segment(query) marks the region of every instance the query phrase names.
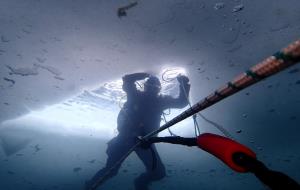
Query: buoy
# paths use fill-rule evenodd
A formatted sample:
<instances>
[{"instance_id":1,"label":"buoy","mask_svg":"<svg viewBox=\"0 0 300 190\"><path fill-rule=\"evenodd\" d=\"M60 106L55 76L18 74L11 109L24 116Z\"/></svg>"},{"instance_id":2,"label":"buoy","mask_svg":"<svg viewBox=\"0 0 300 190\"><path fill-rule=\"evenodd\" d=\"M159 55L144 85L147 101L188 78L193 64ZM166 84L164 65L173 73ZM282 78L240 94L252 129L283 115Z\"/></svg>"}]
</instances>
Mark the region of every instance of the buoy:
<instances>
[{"instance_id":1,"label":"buoy","mask_svg":"<svg viewBox=\"0 0 300 190\"><path fill-rule=\"evenodd\" d=\"M198 147L217 157L232 169L238 172L245 173L243 172L248 172L248 169L241 166L235 163L233 159L233 155L236 153L243 153L251 157L256 159L256 155L252 150L245 146L235 141L225 137L218 135L209 133L205 133L200 135L197 137L197 143Z\"/></svg>"}]
</instances>

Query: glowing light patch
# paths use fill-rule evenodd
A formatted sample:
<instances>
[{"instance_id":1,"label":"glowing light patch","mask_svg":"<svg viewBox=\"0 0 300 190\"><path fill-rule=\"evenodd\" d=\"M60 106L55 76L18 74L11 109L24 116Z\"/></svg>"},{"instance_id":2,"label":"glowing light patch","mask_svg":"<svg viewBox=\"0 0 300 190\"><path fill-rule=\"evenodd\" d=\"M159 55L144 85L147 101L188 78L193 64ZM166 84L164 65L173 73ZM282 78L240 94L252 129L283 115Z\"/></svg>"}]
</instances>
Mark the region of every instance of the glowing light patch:
<instances>
[{"instance_id":1,"label":"glowing light patch","mask_svg":"<svg viewBox=\"0 0 300 190\"><path fill-rule=\"evenodd\" d=\"M28 129L32 129L48 133L58 133L64 135L76 135L98 137L105 139L109 139L117 134L117 115L122 105L126 100L126 95L122 88L122 80L116 80L102 84L99 88L92 90L83 90L80 94L61 103L53 105L41 110L33 110L28 114L13 120L9 120L2 123L5 126L18 126L23 129L25 125ZM162 93L174 96L178 95L178 85L176 79L177 74L186 74L185 70L181 68L170 68L162 71L162 75L169 80L162 80ZM166 117L170 119L180 113L178 110L172 110L171 114ZM177 133L182 131L184 127L179 128L175 127L174 129ZM184 125L190 123L190 120L179 124ZM168 132L163 132L162 135L168 135ZM142 89L142 81L141 86L137 89Z\"/></svg>"}]
</instances>

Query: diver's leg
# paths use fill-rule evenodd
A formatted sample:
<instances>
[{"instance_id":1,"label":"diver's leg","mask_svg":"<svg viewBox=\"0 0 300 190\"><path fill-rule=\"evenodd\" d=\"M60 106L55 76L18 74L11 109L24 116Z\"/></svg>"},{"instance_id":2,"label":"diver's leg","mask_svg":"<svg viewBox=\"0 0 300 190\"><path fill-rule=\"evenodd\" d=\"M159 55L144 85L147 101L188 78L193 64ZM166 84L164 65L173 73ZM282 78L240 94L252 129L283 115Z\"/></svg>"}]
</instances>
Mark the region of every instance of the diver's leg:
<instances>
[{"instance_id":1,"label":"diver's leg","mask_svg":"<svg viewBox=\"0 0 300 190\"><path fill-rule=\"evenodd\" d=\"M107 156L106 165L95 174L91 180L87 182L86 187L87 185L86 189L88 189L92 186L97 183L97 181L101 179L102 183L103 183L114 176L117 175L118 171L121 166L122 162L118 164L116 164L130 148L131 147L129 141L128 141L124 138L117 136L108 142L108 146L106 152Z\"/></svg>"},{"instance_id":2,"label":"diver's leg","mask_svg":"<svg viewBox=\"0 0 300 190\"><path fill-rule=\"evenodd\" d=\"M138 190L146 190L148 189L148 185L153 181L155 181L160 180L166 176L165 166L164 166L156 149L155 145L151 145L152 150L148 149L137 148L136 152L138 156L142 161L146 168L146 172L141 174L140 176L135 179L135 189Z\"/></svg>"}]
</instances>

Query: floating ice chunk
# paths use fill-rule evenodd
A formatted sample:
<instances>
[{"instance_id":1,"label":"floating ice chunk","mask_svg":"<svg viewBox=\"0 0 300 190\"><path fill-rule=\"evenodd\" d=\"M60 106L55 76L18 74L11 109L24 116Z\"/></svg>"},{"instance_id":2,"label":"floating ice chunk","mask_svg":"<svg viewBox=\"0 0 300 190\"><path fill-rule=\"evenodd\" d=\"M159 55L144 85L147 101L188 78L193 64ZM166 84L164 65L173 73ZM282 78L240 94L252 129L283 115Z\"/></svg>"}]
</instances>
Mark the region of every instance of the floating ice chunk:
<instances>
[{"instance_id":1,"label":"floating ice chunk","mask_svg":"<svg viewBox=\"0 0 300 190\"><path fill-rule=\"evenodd\" d=\"M0 55L1 55L7 51L0 49Z\"/></svg>"},{"instance_id":2,"label":"floating ice chunk","mask_svg":"<svg viewBox=\"0 0 300 190\"><path fill-rule=\"evenodd\" d=\"M42 149L38 146L40 145L38 144L34 146L35 152L35 153L40 151Z\"/></svg>"},{"instance_id":3,"label":"floating ice chunk","mask_svg":"<svg viewBox=\"0 0 300 190\"><path fill-rule=\"evenodd\" d=\"M1 42L9 42L10 40L4 36L2 34L1 36Z\"/></svg>"},{"instance_id":4,"label":"floating ice chunk","mask_svg":"<svg viewBox=\"0 0 300 190\"><path fill-rule=\"evenodd\" d=\"M36 57L36 60L41 63L44 63L46 60L46 58L44 58Z\"/></svg>"},{"instance_id":5,"label":"floating ice chunk","mask_svg":"<svg viewBox=\"0 0 300 190\"><path fill-rule=\"evenodd\" d=\"M242 113L243 118L247 118L248 116L248 115L244 113L243 115Z\"/></svg>"},{"instance_id":6,"label":"floating ice chunk","mask_svg":"<svg viewBox=\"0 0 300 190\"><path fill-rule=\"evenodd\" d=\"M15 83L16 82L12 79L11 79L4 77L3 79L6 81L11 83L10 87L11 85L12 87Z\"/></svg>"},{"instance_id":7,"label":"floating ice chunk","mask_svg":"<svg viewBox=\"0 0 300 190\"><path fill-rule=\"evenodd\" d=\"M217 171L214 169L209 170L210 173L215 173Z\"/></svg>"},{"instance_id":8,"label":"floating ice chunk","mask_svg":"<svg viewBox=\"0 0 300 190\"><path fill-rule=\"evenodd\" d=\"M274 113L276 111L274 110L276 109L272 108L267 111L270 113Z\"/></svg>"},{"instance_id":9,"label":"floating ice chunk","mask_svg":"<svg viewBox=\"0 0 300 190\"><path fill-rule=\"evenodd\" d=\"M290 27L290 24L288 23L276 23L275 25L270 28L271 33L272 32L275 32L280 31L286 29Z\"/></svg>"},{"instance_id":10,"label":"floating ice chunk","mask_svg":"<svg viewBox=\"0 0 300 190\"><path fill-rule=\"evenodd\" d=\"M63 80L65 79L59 76L54 76L55 79L59 80Z\"/></svg>"},{"instance_id":11,"label":"floating ice chunk","mask_svg":"<svg viewBox=\"0 0 300 190\"><path fill-rule=\"evenodd\" d=\"M238 5L237 5L233 8L232 12L238 12L244 9L244 5L242 4Z\"/></svg>"},{"instance_id":12,"label":"floating ice chunk","mask_svg":"<svg viewBox=\"0 0 300 190\"><path fill-rule=\"evenodd\" d=\"M57 42L61 42L63 40L57 37L53 37L53 40Z\"/></svg>"},{"instance_id":13,"label":"floating ice chunk","mask_svg":"<svg viewBox=\"0 0 300 190\"><path fill-rule=\"evenodd\" d=\"M44 41L46 40L40 39L40 41L42 44L46 44L48 42Z\"/></svg>"},{"instance_id":14,"label":"floating ice chunk","mask_svg":"<svg viewBox=\"0 0 300 190\"><path fill-rule=\"evenodd\" d=\"M190 33L194 31L195 29L195 27L194 26L190 26L186 28L186 31Z\"/></svg>"},{"instance_id":15,"label":"floating ice chunk","mask_svg":"<svg viewBox=\"0 0 300 190\"><path fill-rule=\"evenodd\" d=\"M124 17L122 16L127 16L127 12L125 12L133 7L134 7L139 3L137 2L133 2L128 5L124 6L123 6L119 8L118 7L118 12L117 13L119 18Z\"/></svg>"},{"instance_id":16,"label":"floating ice chunk","mask_svg":"<svg viewBox=\"0 0 300 190\"><path fill-rule=\"evenodd\" d=\"M291 70L287 73L291 74L298 73L300 70L299 68L296 68Z\"/></svg>"},{"instance_id":17,"label":"floating ice chunk","mask_svg":"<svg viewBox=\"0 0 300 190\"><path fill-rule=\"evenodd\" d=\"M227 50L227 51L231 53L236 51L242 48L242 46L243 45L239 44L235 46L234 46L231 48Z\"/></svg>"},{"instance_id":18,"label":"floating ice chunk","mask_svg":"<svg viewBox=\"0 0 300 190\"><path fill-rule=\"evenodd\" d=\"M77 167L73 169L73 172L78 172L82 170L82 168L78 167Z\"/></svg>"},{"instance_id":19,"label":"floating ice chunk","mask_svg":"<svg viewBox=\"0 0 300 190\"><path fill-rule=\"evenodd\" d=\"M30 31L26 29L22 29L22 32L26 34L30 34L31 32Z\"/></svg>"},{"instance_id":20,"label":"floating ice chunk","mask_svg":"<svg viewBox=\"0 0 300 190\"><path fill-rule=\"evenodd\" d=\"M94 159L89 161L88 162L92 164L95 163L96 160Z\"/></svg>"},{"instance_id":21,"label":"floating ice chunk","mask_svg":"<svg viewBox=\"0 0 300 190\"><path fill-rule=\"evenodd\" d=\"M49 66L47 66L39 64L34 64L35 67L40 68L46 70L51 73L57 76L61 75L61 72L57 69L53 67Z\"/></svg>"},{"instance_id":22,"label":"floating ice chunk","mask_svg":"<svg viewBox=\"0 0 300 190\"><path fill-rule=\"evenodd\" d=\"M96 62L102 63L104 61L101 59L95 59Z\"/></svg>"},{"instance_id":23,"label":"floating ice chunk","mask_svg":"<svg viewBox=\"0 0 300 190\"><path fill-rule=\"evenodd\" d=\"M14 68L10 66L6 65L6 66L10 71L10 73L8 74L13 75L13 74L16 75L26 76L33 75L37 75L39 74L37 70L37 67L29 68Z\"/></svg>"},{"instance_id":24,"label":"floating ice chunk","mask_svg":"<svg viewBox=\"0 0 300 190\"><path fill-rule=\"evenodd\" d=\"M219 2L215 4L214 9L217 10L223 9L225 6L226 5L222 2Z\"/></svg>"},{"instance_id":25,"label":"floating ice chunk","mask_svg":"<svg viewBox=\"0 0 300 190\"><path fill-rule=\"evenodd\" d=\"M13 175L16 173L12 171L7 171L8 174Z\"/></svg>"},{"instance_id":26,"label":"floating ice chunk","mask_svg":"<svg viewBox=\"0 0 300 190\"><path fill-rule=\"evenodd\" d=\"M262 151L264 149L261 147L257 147L258 150Z\"/></svg>"}]
</instances>

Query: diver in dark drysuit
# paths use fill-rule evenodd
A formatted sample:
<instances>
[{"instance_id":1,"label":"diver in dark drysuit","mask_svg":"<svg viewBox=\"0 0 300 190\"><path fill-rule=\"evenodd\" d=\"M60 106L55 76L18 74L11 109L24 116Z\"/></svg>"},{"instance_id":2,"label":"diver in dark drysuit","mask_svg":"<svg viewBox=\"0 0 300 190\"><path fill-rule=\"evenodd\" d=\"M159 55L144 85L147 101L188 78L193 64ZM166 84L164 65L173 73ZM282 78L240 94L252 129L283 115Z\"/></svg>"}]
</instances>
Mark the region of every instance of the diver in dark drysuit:
<instances>
[{"instance_id":1,"label":"diver in dark drysuit","mask_svg":"<svg viewBox=\"0 0 300 190\"><path fill-rule=\"evenodd\" d=\"M247 171L252 173L263 183L273 190L300 190L300 185L294 180L285 174L281 172L270 170L265 164L254 157L242 152L233 152L231 158L235 164L243 168ZM150 146L155 143L165 143L178 144L188 146L197 146L202 149L199 139L200 137L201 139L201 135L196 138L186 138L177 136L165 137L153 137L146 140L142 140L141 147L146 149ZM229 140L234 143L237 142ZM227 147L230 149L232 147ZM239 146L238 144L235 145Z\"/></svg>"},{"instance_id":2,"label":"diver in dark drysuit","mask_svg":"<svg viewBox=\"0 0 300 190\"><path fill-rule=\"evenodd\" d=\"M180 85L180 89L179 96L176 98L169 96L164 96L159 94L161 87L161 85L158 78L145 73L134 73L136 74L125 75L123 78L123 89L127 95L127 100L120 112L117 119L117 128L119 132L118 136L109 141L106 153L108 156L106 166L97 172L95 176L85 185L87 185L86 189L90 189L99 179L105 177L104 181L116 175L122 163L120 163L110 171L111 169L122 157L125 154L136 144L138 136L143 136L159 128L162 114L165 109L174 108L184 108L188 103L186 96L188 96L190 88L189 79L185 76L177 75L177 80ZM146 172L141 174L140 176L135 179L135 190L148 190L147 186L153 181L160 180L166 176L165 168L157 152L155 145L151 145L148 150L140 147L136 148L135 152L146 168ZM144 85L144 91L137 90L135 81L147 79Z\"/></svg>"}]
</instances>

